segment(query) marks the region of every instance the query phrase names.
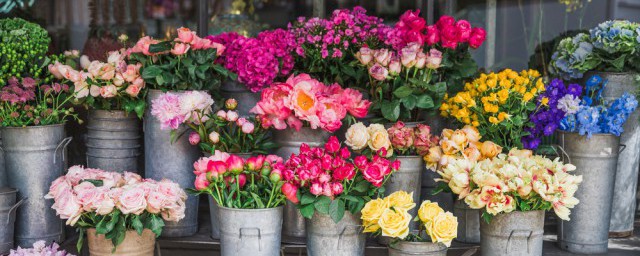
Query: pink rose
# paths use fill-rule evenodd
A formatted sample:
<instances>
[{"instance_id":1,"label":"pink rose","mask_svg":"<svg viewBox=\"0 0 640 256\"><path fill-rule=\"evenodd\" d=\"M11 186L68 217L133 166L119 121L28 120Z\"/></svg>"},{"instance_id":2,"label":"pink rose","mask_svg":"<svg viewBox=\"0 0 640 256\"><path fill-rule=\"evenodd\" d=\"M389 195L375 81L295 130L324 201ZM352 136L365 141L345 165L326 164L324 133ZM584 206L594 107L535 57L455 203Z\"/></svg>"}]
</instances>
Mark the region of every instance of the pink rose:
<instances>
[{"instance_id":1,"label":"pink rose","mask_svg":"<svg viewBox=\"0 0 640 256\"><path fill-rule=\"evenodd\" d=\"M333 173L333 179L339 181L346 180L344 179L350 180L354 178L356 173L355 170L354 166L350 164L346 164L335 169Z\"/></svg>"},{"instance_id":2,"label":"pink rose","mask_svg":"<svg viewBox=\"0 0 640 256\"><path fill-rule=\"evenodd\" d=\"M408 68L410 68L414 66L415 65L418 52L422 52L421 51L420 45L419 45L415 43L411 43L404 47L401 51L401 58L402 65Z\"/></svg>"},{"instance_id":3,"label":"pink rose","mask_svg":"<svg viewBox=\"0 0 640 256\"><path fill-rule=\"evenodd\" d=\"M310 187L310 193L317 196L322 194L323 191L322 186L320 183L312 183Z\"/></svg>"},{"instance_id":4,"label":"pink rose","mask_svg":"<svg viewBox=\"0 0 640 256\"><path fill-rule=\"evenodd\" d=\"M373 57L372 53L373 54L371 49L367 47L363 47L356 53L356 57L360 62L361 64L366 65L372 61Z\"/></svg>"},{"instance_id":5,"label":"pink rose","mask_svg":"<svg viewBox=\"0 0 640 256\"><path fill-rule=\"evenodd\" d=\"M215 48L216 50L216 54L217 56L221 56L224 52L226 48L224 45L214 42L210 42L208 45L207 49ZM209 40L207 39L202 39L205 40Z\"/></svg>"},{"instance_id":6,"label":"pink rose","mask_svg":"<svg viewBox=\"0 0 640 256\"><path fill-rule=\"evenodd\" d=\"M461 43L462 42L466 42L468 41L470 37L472 32L471 25L467 20L460 20L456 22L455 27L457 28Z\"/></svg>"},{"instance_id":7,"label":"pink rose","mask_svg":"<svg viewBox=\"0 0 640 256\"><path fill-rule=\"evenodd\" d=\"M145 196L144 190L138 186L134 185L129 187L124 187L122 193L118 199L118 203L117 206L120 211L124 214L132 214L139 215L143 213L147 206L147 202Z\"/></svg>"},{"instance_id":8,"label":"pink rose","mask_svg":"<svg viewBox=\"0 0 640 256\"><path fill-rule=\"evenodd\" d=\"M384 170L377 165L371 164L370 163L363 171L363 176L365 179L376 187L381 187L385 177Z\"/></svg>"},{"instance_id":9,"label":"pink rose","mask_svg":"<svg viewBox=\"0 0 640 256\"><path fill-rule=\"evenodd\" d=\"M179 41L186 44L191 43L196 37L195 32L192 31L188 28L182 27L177 29L178 35L178 37L176 41Z\"/></svg>"},{"instance_id":10,"label":"pink rose","mask_svg":"<svg viewBox=\"0 0 640 256\"><path fill-rule=\"evenodd\" d=\"M73 188L77 198L77 202L82 206L83 210L88 212L93 210L93 202L97 199L98 193L96 186L89 182L83 182Z\"/></svg>"},{"instance_id":11,"label":"pink rose","mask_svg":"<svg viewBox=\"0 0 640 256\"><path fill-rule=\"evenodd\" d=\"M115 207L115 203L113 199L110 195L108 189L99 189L99 193L94 203L94 206L95 210L98 215L107 215L111 213Z\"/></svg>"},{"instance_id":12,"label":"pink rose","mask_svg":"<svg viewBox=\"0 0 640 256\"><path fill-rule=\"evenodd\" d=\"M404 122L399 121L388 129L389 138L391 142L393 148L401 151L405 151L409 149L413 146L414 132L412 128L405 127Z\"/></svg>"},{"instance_id":13,"label":"pink rose","mask_svg":"<svg viewBox=\"0 0 640 256\"><path fill-rule=\"evenodd\" d=\"M442 29L446 27L450 27L454 26L455 22L455 20L452 16L444 15L440 17L436 24L436 25L439 30L444 30Z\"/></svg>"},{"instance_id":14,"label":"pink rose","mask_svg":"<svg viewBox=\"0 0 640 256\"><path fill-rule=\"evenodd\" d=\"M172 201L174 202L167 203L163 206L163 210L161 213L162 218L166 221L171 222L175 222L179 221L185 217L185 212L186 206L184 202L185 201Z\"/></svg>"},{"instance_id":15,"label":"pink rose","mask_svg":"<svg viewBox=\"0 0 640 256\"><path fill-rule=\"evenodd\" d=\"M425 27L426 21L421 17L420 16L420 10L410 11L412 10L408 10L403 14L401 15L399 19L400 21L398 22L400 27L406 28L410 30L420 30Z\"/></svg>"},{"instance_id":16,"label":"pink rose","mask_svg":"<svg viewBox=\"0 0 640 256\"><path fill-rule=\"evenodd\" d=\"M142 181L142 177L139 175L135 173L129 172L124 172L123 179L124 177L125 185L130 185L139 183Z\"/></svg>"},{"instance_id":17,"label":"pink rose","mask_svg":"<svg viewBox=\"0 0 640 256\"><path fill-rule=\"evenodd\" d=\"M102 67L106 65L106 64L96 60L97 61L92 61L87 69L87 71L91 76L95 78L99 77L100 73L100 71L102 68ZM72 80L66 77L64 77L70 80Z\"/></svg>"},{"instance_id":18,"label":"pink rose","mask_svg":"<svg viewBox=\"0 0 640 256\"><path fill-rule=\"evenodd\" d=\"M398 75L401 71L401 64L400 62L396 60L392 60L389 65L389 73L392 75Z\"/></svg>"},{"instance_id":19,"label":"pink rose","mask_svg":"<svg viewBox=\"0 0 640 256\"><path fill-rule=\"evenodd\" d=\"M54 209L61 219L67 219L66 224L72 226L78 221L82 213L82 208L76 197L71 190L66 190L61 193L54 199L54 203L51 208Z\"/></svg>"},{"instance_id":20,"label":"pink rose","mask_svg":"<svg viewBox=\"0 0 640 256\"><path fill-rule=\"evenodd\" d=\"M369 69L369 74L375 79L380 81L384 81L388 76L389 75L389 71L384 67L377 63L370 68Z\"/></svg>"},{"instance_id":21,"label":"pink rose","mask_svg":"<svg viewBox=\"0 0 640 256\"><path fill-rule=\"evenodd\" d=\"M130 96L135 98L136 97L137 97L141 90L141 89L142 88L135 84L131 84L125 89L125 93L126 93ZM141 78L137 78L140 79L142 82L142 79Z\"/></svg>"},{"instance_id":22,"label":"pink rose","mask_svg":"<svg viewBox=\"0 0 640 256\"><path fill-rule=\"evenodd\" d=\"M60 64L56 61L55 64L49 64L48 67L49 72L53 75L54 75L54 77L58 79L62 79L63 77L62 73L60 72L58 68Z\"/></svg>"},{"instance_id":23,"label":"pink rose","mask_svg":"<svg viewBox=\"0 0 640 256\"><path fill-rule=\"evenodd\" d=\"M469 44L471 48L476 49L482 45L486 38L486 32L484 29L480 28L473 28L471 32L471 35L469 39Z\"/></svg>"},{"instance_id":24,"label":"pink rose","mask_svg":"<svg viewBox=\"0 0 640 256\"><path fill-rule=\"evenodd\" d=\"M106 64L102 65L99 71L99 78L103 80L110 80L114 78L115 74L115 66L109 64Z\"/></svg>"},{"instance_id":25,"label":"pink rose","mask_svg":"<svg viewBox=\"0 0 640 256\"><path fill-rule=\"evenodd\" d=\"M100 88L100 96L104 98L111 98L116 96L118 92L116 86L112 84L108 85L107 85Z\"/></svg>"},{"instance_id":26,"label":"pink rose","mask_svg":"<svg viewBox=\"0 0 640 256\"><path fill-rule=\"evenodd\" d=\"M60 194L67 190L72 190L71 185L69 181L67 180L66 176L62 176L54 180L50 186L49 191L45 198L50 199L52 199L56 197Z\"/></svg>"},{"instance_id":27,"label":"pink rose","mask_svg":"<svg viewBox=\"0 0 640 256\"><path fill-rule=\"evenodd\" d=\"M139 63L135 65L128 65L126 68L125 72L122 73L122 77L123 77L125 81L130 82L130 83L134 81L140 76L139 71L141 64Z\"/></svg>"},{"instance_id":28,"label":"pink rose","mask_svg":"<svg viewBox=\"0 0 640 256\"><path fill-rule=\"evenodd\" d=\"M297 192L298 188L294 185L290 183L284 183L281 189L286 198L290 201L295 204L298 204L299 202L298 198L297 197Z\"/></svg>"},{"instance_id":29,"label":"pink rose","mask_svg":"<svg viewBox=\"0 0 640 256\"><path fill-rule=\"evenodd\" d=\"M434 48L432 48L429 52L429 54L426 59L426 67L430 69L435 69L439 68L442 61L442 52Z\"/></svg>"},{"instance_id":30,"label":"pink rose","mask_svg":"<svg viewBox=\"0 0 640 256\"><path fill-rule=\"evenodd\" d=\"M211 47L214 44L210 40L197 37L192 40L191 45L195 51L196 50L207 49Z\"/></svg>"},{"instance_id":31,"label":"pink rose","mask_svg":"<svg viewBox=\"0 0 640 256\"><path fill-rule=\"evenodd\" d=\"M184 201L187 199L187 195L185 192L178 184L168 180L164 179L157 183L157 186L158 184L157 190L163 194L168 200L173 201Z\"/></svg>"},{"instance_id":32,"label":"pink rose","mask_svg":"<svg viewBox=\"0 0 640 256\"><path fill-rule=\"evenodd\" d=\"M328 183L324 183L322 187L322 193L323 195L328 197L333 198L334 194L330 184Z\"/></svg>"},{"instance_id":33,"label":"pink rose","mask_svg":"<svg viewBox=\"0 0 640 256\"><path fill-rule=\"evenodd\" d=\"M380 49L374 51L374 58L376 59L377 63L383 66L387 66L391 60L392 54L388 49Z\"/></svg>"},{"instance_id":34,"label":"pink rose","mask_svg":"<svg viewBox=\"0 0 640 256\"><path fill-rule=\"evenodd\" d=\"M460 41L460 36L455 26L449 26L441 29L440 28L441 41L441 45L446 48L452 49L456 49L457 46Z\"/></svg>"},{"instance_id":35,"label":"pink rose","mask_svg":"<svg viewBox=\"0 0 640 256\"><path fill-rule=\"evenodd\" d=\"M333 194L335 195L339 195L343 192L343 188L344 189L342 184L338 182L333 182L335 183L331 183L331 189Z\"/></svg>"},{"instance_id":36,"label":"pink rose","mask_svg":"<svg viewBox=\"0 0 640 256\"><path fill-rule=\"evenodd\" d=\"M171 50L171 52L172 54L177 56L186 54L190 47L190 44L176 43Z\"/></svg>"},{"instance_id":37,"label":"pink rose","mask_svg":"<svg viewBox=\"0 0 640 256\"><path fill-rule=\"evenodd\" d=\"M147 206L146 210L150 213L153 214L157 214L161 212L165 203L165 198L163 194L157 191L152 191L148 194L147 199Z\"/></svg>"}]
</instances>

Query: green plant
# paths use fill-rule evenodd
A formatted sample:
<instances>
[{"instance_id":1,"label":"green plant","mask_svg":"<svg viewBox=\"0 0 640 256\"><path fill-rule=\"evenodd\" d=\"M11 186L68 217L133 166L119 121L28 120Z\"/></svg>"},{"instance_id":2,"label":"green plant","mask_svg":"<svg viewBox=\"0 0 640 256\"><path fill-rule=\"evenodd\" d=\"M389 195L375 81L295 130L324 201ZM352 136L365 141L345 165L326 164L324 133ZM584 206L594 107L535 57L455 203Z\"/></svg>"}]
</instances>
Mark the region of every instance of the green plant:
<instances>
[{"instance_id":1,"label":"green plant","mask_svg":"<svg viewBox=\"0 0 640 256\"><path fill-rule=\"evenodd\" d=\"M46 30L34 23L29 22L19 18L14 18L10 19L0 19L0 85L4 85L10 77L15 77L19 78L26 77L30 77L39 78L46 73L43 69L41 64L46 61L46 54L51 40Z\"/></svg>"}]
</instances>

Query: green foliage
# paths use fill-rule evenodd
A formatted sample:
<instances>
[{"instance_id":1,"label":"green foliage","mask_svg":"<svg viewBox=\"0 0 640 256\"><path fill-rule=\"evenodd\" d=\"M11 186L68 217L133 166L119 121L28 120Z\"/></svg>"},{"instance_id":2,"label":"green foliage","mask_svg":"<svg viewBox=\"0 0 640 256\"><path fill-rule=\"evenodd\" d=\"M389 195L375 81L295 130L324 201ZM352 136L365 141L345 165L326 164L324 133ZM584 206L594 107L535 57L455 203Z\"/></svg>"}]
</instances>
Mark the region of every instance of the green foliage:
<instances>
[{"instance_id":1,"label":"green foliage","mask_svg":"<svg viewBox=\"0 0 640 256\"><path fill-rule=\"evenodd\" d=\"M10 77L29 77L40 78L46 74L46 70L42 69L47 65L42 65L46 60L46 55L51 40L48 35L47 31L35 23L31 23L19 18L0 19L0 85L4 85Z\"/></svg>"}]
</instances>

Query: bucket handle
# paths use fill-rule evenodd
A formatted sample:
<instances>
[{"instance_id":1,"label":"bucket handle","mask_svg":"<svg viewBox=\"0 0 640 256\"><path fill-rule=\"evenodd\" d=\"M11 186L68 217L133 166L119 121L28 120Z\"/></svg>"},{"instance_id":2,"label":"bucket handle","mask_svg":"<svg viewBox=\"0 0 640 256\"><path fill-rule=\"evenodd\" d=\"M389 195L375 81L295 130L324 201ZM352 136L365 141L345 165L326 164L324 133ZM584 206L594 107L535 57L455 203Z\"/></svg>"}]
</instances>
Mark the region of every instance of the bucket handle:
<instances>
[{"instance_id":1,"label":"bucket handle","mask_svg":"<svg viewBox=\"0 0 640 256\"><path fill-rule=\"evenodd\" d=\"M63 163L65 160L65 156L64 151L72 139L72 137L66 137L60 142L56 148L54 153L55 155L53 159L53 164L56 164L56 160L58 151L60 149L62 149L62 159Z\"/></svg>"},{"instance_id":2,"label":"bucket handle","mask_svg":"<svg viewBox=\"0 0 640 256\"><path fill-rule=\"evenodd\" d=\"M523 233L528 234L527 237L527 253L531 252L530 251L531 241L531 239L533 235L533 231L531 230L512 230L510 234L507 242L506 253L508 254L510 251L510 249L513 235L519 233Z\"/></svg>"},{"instance_id":3,"label":"bucket handle","mask_svg":"<svg viewBox=\"0 0 640 256\"><path fill-rule=\"evenodd\" d=\"M345 231L349 228L356 228L357 232L357 233L361 233L363 226L359 225L345 225L340 233L338 241L337 249L339 250L342 249L343 239Z\"/></svg>"},{"instance_id":4,"label":"bucket handle","mask_svg":"<svg viewBox=\"0 0 640 256\"><path fill-rule=\"evenodd\" d=\"M620 147L618 153L619 154L623 152L627 147L626 144L620 144L619 147Z\"/></svg>"},{"instance_id":5,"label":"bucket handle","mask_svg":"<svg viewBox=\"0 0 640 256\"><path fill-rule=\"evenodd\" d=\"M24 203L28 197L24 197L13 206L10 208L9 213L8 211L9 217L7 219L7 223L5 224L9 225L11 222L13 218L13 214L11 214L15 211L17 211L18 207Z\"/></svg>"},{"instance_id":6,"label":"bucket handle","mask_svg":"<svg viewBox=\"0 0 640 256\"><path fill-rule=\"evenodd\" d=\"M254 227L252 228L240 228L239 231L239 240L237 245L236 248L238 250L240 249L240 245L244 239L243 238L243 230L253 230L257 231L258 237L259 252L260 250L261 252L261 232L260 228Z\"/></svg>"},{"instance_id":7,"label":"bucket handle","mask_svg":"<svg viewBox=\"0 0 640 256\"><path fill-rule=\"evenodd\" d=\"M552 147L556 152L556 154L558 150L561 151L562 155L561 155L564 161L565 156L568 161L568 162L566 163L571 164L571 159L569 155L563 147L563 146L555 144L556 145L551 145Z\"/></svg>"}]
</instances>

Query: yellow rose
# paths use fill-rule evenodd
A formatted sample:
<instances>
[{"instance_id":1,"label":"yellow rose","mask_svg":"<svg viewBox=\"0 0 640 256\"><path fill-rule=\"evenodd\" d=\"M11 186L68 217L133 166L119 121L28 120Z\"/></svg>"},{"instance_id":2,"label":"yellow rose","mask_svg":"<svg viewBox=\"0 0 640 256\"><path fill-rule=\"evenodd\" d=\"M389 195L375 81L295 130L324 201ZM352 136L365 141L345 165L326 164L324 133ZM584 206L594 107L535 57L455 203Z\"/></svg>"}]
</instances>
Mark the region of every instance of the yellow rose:
<instances>
[{"instance_id":1,"label":"yellow rose","mask_svg":"<svg viewBox=\"0 0 640 256\"><path fill-rule=\"evenodd\" d=\"M409 193L405 191L400 190L393 193L387 196L385 199L386 202L389 207L393 207L394 209L399 210L408 211L412 209L416 206L415 202L413 200L413 192Z\"/></svg>"},{"instance_id":2,"label":"yellow rose","mask_svg":"<svg viewBox=\"0 0 640 256\"><path fill-rule=\"evenodd\" d=\"M490 141L486 141L482 143L482 147L480 149L481 152L484 157L488 158L492 158L498 155L502 151L502 147Z\"/></svg>"},{"instance_id":3,"label":"yellow rose","mask_svg":"<svg viewBox=\"0 0 640 256\"><path fill-rule=\"evenodd\" d=\"M451 141L453 141L458 147L459 148L466 146L469 141L469 140L467 137L465 132L461 130L456 130L451 136Z\"/></svg>"},{"instance_id":4,"label":"yellow rose","mask_svg":"<svg viewBox=\"0 0 640 256\"><path fill-rule=\"evenodd\" d=\"M441 139L439 143L444 154L448 155L452 155L457 153L458 151L459 153L459 149L456 143L448 139Z\"/></svg>"},{"instance_id":5,"label":"yellow rose","mask_svg":"<svg viewBox=\"0 0 640 256\"><path fill-rule=\"evenodd\" d=\"M345 135L346 139L345 144L352 148L354 150L360 150L367 146L370 137L366 126L361 122L359 122L349 127Z\"/></svg>"},{"instance_id":6,"label":"yellow rose","mask_svg":"<svg viewBox=\"0 0 640 256\"><path fill-rule=\"evenodd\" d=\"M389 208L388 202L383 199L379 198L367 202L361 211L361 218L364 222L368 221L373 222L377 222L385 209Z\"/></svg>"},{"instance_id":7,"label":"yellow rose","mask_svg":"<svg viewBox=\"0 0 640 256\"><path fill-rule=\"evenodd\" d=\"M444 210L440 207L439 206L437 202L432 202L428 200L427 200L423 202L422 203L418 211L418 216L422 223L427 223L431 221L439 214L444 212Z\"/></svg>"},{"instance_id":8,"label":"yellow rose","mask_svg":"<svg viewBox=\"0 0 640 256\"><path fill-rule=\"evenodd\" d=\"M370 138L368 142L368 147L374 151L377 151L383 148L387 149L388 153L390 152L391 144L387 130L380 124L371 124L367 129Z\"/></svg>"},{"instance_id":9,"label":"yellow rose","mask_svg":"<svg viewBox=\"0 0 640 256\"><path fill-rule=\"evenodd\" d=\"M375 222L363 220L363 224L364 230L363 228L363 233L374 233L380 230L380 226L379 226L377 221Z\"/></svg>"},{"instance_id":10,"label":"yellow rose","mask_svg":"<svg viewBox=\"0 0 640 256\"><path fill-rule=\"evenodd\" d=\"M406 238L409 233L409 226L411 219L411 215L406 211L398 210L394 210L389 208L384 211L378 223L382 231L382 235L387 237L403 239Z\"/></svg>"},{"instance_id":11,"label":"yellow rose","mask_svg":"<svg viewBox=\"0 0 640 256\"><path fill-rule=\"evenodd\" d=\"M434 171L437 167L437 165L440 160L442 156L442 151L439 146L434 146L429 149L427 153L423 158L427 165L427 168L434 169Z\"/></svg>"},{"instance_id":12,"label":"yellow rose","mask_svg":"<svg viewBox=\"0 0 640 256\"><path fill-rule=\"evenodd\" d=\"M437 243L439 242L445 244L446 246L450 246L453 239L457 237L457 232L458 222L456 217L450 212L446 212L437 215L432 221L425 225L428 234L430 235L432 242Z\"/></svg>"}]
</instances>

